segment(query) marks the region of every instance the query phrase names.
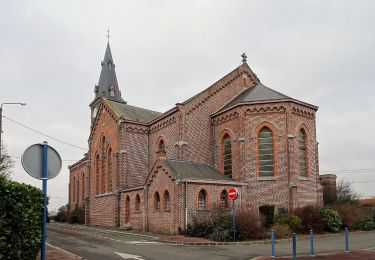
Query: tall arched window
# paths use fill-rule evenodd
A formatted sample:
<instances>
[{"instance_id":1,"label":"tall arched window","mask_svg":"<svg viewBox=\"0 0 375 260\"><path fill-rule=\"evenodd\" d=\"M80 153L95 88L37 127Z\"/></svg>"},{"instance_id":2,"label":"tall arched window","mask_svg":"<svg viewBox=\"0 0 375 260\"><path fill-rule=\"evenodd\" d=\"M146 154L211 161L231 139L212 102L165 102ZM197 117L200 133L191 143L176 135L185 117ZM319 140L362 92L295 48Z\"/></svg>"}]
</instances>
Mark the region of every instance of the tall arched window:
<instances>
[{"instance_id":1,"label":"tall arched window","mask_svg":"<svg viewBox=\"0 0 375 260\"><path fill-rule=\"evenodd\" d=\"M307 175L307 161L306 150L307 152L306 145L306 134L303 128L299 132L298 136L299 154L299 160L300 176L306 177Z\"/></svg>"},{"instance_id":2,"label":"tall arched window","mask_svg":"<svg viewBox=\"0 0 375 260\"><path fill-rule=\"evenodd\" d=\"M130 221L130 197L128 196L126 197L125 206L125 223L129 223Z\"/></svg>"},{"instance_id":3,"label":"tall arched window","mask_svg":"<svg viewBox=\"0 0 375 260\"><path fill-rule=\"evenodd\" d=\"M137 193L135 200L135 209L136 211L140 211L140 197Z\"/></svg>"},{"instance_id":4,"label":"tall arched window","mask_svg":"<svg viewBox=\"0 0 375 260\"><path fill-rule=\"evenodd\" d=\"M263 127L260 131L258 135L258 166L259 176L274 176L274 151L273 134L271 130L267 127Z\"/></svg>"},{"instance_id":5,"label":"tall arched window","mask_svg":"<svg viewBox=\"0 0 375 260\"><path fill-rule=\"evenodd\" d=\"M227 134L225 134L222 140L222 154L223 166L223 170L224 174L230 177L232 177L232 160L231 141L231 137Z\"/></svg>"},{"instance_id":6,"label":"tall arched window","mask_svg":"<svg viewBox=\"0 0 375 260\"><path fill-rule=\"evenodd\" d=\"M158 192L155 192L154 199L154 206L155 210L160 210L160 197Z\"/></svg>"},{"instance_id":7,"label":"tall arched window","mask_svg":"<svg viewBox=\"0 0 375 260\"><path fill-rule=\"evenodd\" d=\"M79 198L80 186L79 188L80 183L79 178L79 174L77 178L77 182L76 189L77 187L76 197L76 201L79 202Z\"/></svg>"},{"instance_id":8,"label":"tall arched window","mask_svg":"<svg viewBox=\"0 0 375 260\"><path fill-rule=\"evenodd\" d=\"M202 189L199 193L198 196L198 209L206 209L207 207L207 203L206 198L207 200L206 196L207 198L206 193L206 191Z\"/></svg>"},{"instance_id":9,"label":"tall arched window","mask_svg":"<svg viewBox=\"0 0 375 260\"><path fill-rule=\"evenodd\" d=\"M83 171L82 173L82 198L81 196L82 202L84 200L85 196L85 175Z\"/></svg>"},{"instance_id":10,"label":"tall arched window","mask_svg":"<svg viewBox=\"0 0 375 260\"><path fill-rule=\"evenodd\" d=\"M102 183L101 188L101 192L104 193L105 193L106 170L106 146L105 148L106 141L104 136L103 135L101 146L102 144L102 164L101 171L102 169L101 181Z\"/></svg>"},{"instance_id":11,"label":"tall arched window","mask_svg":"<svg viewBox=\"0 0 375 260\"><path fill-rule=\"evenodd\" d=\"M74 203L76 198L75 195L75 191L76 193L75 189L76 183L75 184L76 180L74 176L72 186L72 200Z\"/></svg>"},{"instance_id":12,"label":"tall arched window","mask_svg":"<svg viewBox=\"0 0 375 260\"><path fill-rule=\"evenodd\" d=\"M99 164L100 158L99 160L99 155L96 155L95 162L95 168L96 184L96 190L95 188L96 194L98 194L100 193L100 169Z\"/></svg>"},{"instance_id":13,"label":"tall arched window","mask_svg":"<svg viewBox=\"0 0 375 260\"><path fill-rule=\"evenodd\" d=\"M113 158L112 154L112 150L110 147L108 151L108 156L106 157L108 157L107 161L108 167L107 165L108 169L108 191L111 192L112 190L112 181L113 169L112 162Z\"/></svg>"},{"instance_id":14,"label":"tall arched window","mask_svg":"<svg viewBox=\"0 0 375 260\"><path fill-rule=\"evenodd\" d=\"M165 211L169 211L170 209L170 199L169 192L166 190L164 193L163 200L164 198L164 209Z\"/></svg>"},{"instance_id":15,"label":"tall arched window","mask_svg":"<svg viewBox=\"0 0 375 260\"><path fill-rule=\"evenodd\" d=\"M223 190L220 195L220 205L221 209L227 209L229 205L228 200L228 192L225 190Z\"/></svg>"}]
</instances>

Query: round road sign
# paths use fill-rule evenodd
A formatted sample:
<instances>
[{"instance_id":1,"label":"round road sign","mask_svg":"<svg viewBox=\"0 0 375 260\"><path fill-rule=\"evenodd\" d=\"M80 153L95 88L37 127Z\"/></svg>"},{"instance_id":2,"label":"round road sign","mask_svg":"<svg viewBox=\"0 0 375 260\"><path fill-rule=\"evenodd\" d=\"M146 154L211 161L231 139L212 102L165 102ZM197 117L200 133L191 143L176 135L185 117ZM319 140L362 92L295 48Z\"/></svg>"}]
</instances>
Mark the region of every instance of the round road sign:
<instances>
[{"instance_id":1,"label":"round road sign","mask_svg":"<svg viewBox=\"0 0 375 260\"><path fill-rule=\"evenodd\" d=\"M238 194L238 192L236 188L230 188L228 191L228 198L231 200L235 200L237 198Z\"/></svg>"},{"instance_id":2,"label":"round road sign","mask_svg":"<svg viewBox=\"0 0 375 260\"><path fill-rule=\"evenodd\" d=\"M43 144L34 144L27 148L24 152L21 159L22 165L26 172L31 176L37 179L42 179L42 170L43 148ZM62 166L62 162L60 156L54 148L48 146L47 153L47 179L51 179L57 176L61 170Z\"/></svg>"}]
</instances>

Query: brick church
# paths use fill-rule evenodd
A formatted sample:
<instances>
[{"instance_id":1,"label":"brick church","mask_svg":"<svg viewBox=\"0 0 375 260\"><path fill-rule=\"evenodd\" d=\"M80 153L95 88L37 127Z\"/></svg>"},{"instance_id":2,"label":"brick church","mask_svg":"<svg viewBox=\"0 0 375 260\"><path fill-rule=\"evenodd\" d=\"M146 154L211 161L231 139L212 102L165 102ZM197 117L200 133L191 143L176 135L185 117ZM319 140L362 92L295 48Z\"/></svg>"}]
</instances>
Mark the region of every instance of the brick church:
<instances>
[{"instance_id":1,"label":"brick church","mask_svg":"<svg viewBox=\"0 0 375 260\"><path fill-rule=\"evenodd\" d=\"M236 203L240 209L258 210L261 205L270 204L291 210L301 206L322 204L322 187L319 182L318 152L315 115L318 107L290 97L264 86L246 62L246 55L242 54L242 64L199 93L163 113L134 106L124 101L118 84L109 42L102 62L99 81L94 90L95 96L91 104L91 123L89 139L89 150L81 160L70 166L69 199L69 211L79 207L84 209L84 220L86 224L109 226L127 226L135 229L159 232L176 232L179 228L184 229L194 216L207 212L215 208L228 209L230 205L227 196L227 189L234 187L240 191Z\"/></svg>"}]
</instances>

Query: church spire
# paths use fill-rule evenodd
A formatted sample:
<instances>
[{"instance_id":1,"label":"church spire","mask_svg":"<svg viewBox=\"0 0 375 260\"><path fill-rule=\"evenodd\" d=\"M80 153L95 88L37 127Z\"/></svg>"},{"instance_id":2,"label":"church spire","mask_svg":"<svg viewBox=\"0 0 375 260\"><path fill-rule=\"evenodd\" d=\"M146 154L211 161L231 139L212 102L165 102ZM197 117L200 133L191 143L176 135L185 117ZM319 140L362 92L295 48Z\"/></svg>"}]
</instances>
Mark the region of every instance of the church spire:
<instances>
[{"instance_id":1,"label":"church spire","mask_svg":"<svg viewBox=\"0 0 375 260\"><path fill-rule=\"evenodd\" d=\"M108 39L107 45L103 61L101 62L101 66L102 66L99 80L98 85L95 86L95 98L100 97L105 97L111 100L122 102L124 101L121 96L121 93L119 89L115 69L115 65L113 61L111 50L109 42L109 30L107 35Z\"/></svg>"}]
</instances>

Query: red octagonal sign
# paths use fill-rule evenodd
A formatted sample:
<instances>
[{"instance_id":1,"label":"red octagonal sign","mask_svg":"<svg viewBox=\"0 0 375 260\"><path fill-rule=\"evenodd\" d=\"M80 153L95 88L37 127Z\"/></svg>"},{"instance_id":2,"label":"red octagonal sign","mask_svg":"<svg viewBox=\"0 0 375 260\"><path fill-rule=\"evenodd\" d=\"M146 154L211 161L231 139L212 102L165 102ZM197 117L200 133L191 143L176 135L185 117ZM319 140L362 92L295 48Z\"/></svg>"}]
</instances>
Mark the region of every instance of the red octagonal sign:
<instances>
[{"instance_id":1,"label":"red octagonal sign","mask_svg":"<svg viewBox=\"0 0 375 260\"><path fill-rule=\"evenodd\" d=\"M238 194L238 192L236 188L230 188L228 191L228 198L231 200L235 200L237 198Z\"/></svg>"}]
</instances>

